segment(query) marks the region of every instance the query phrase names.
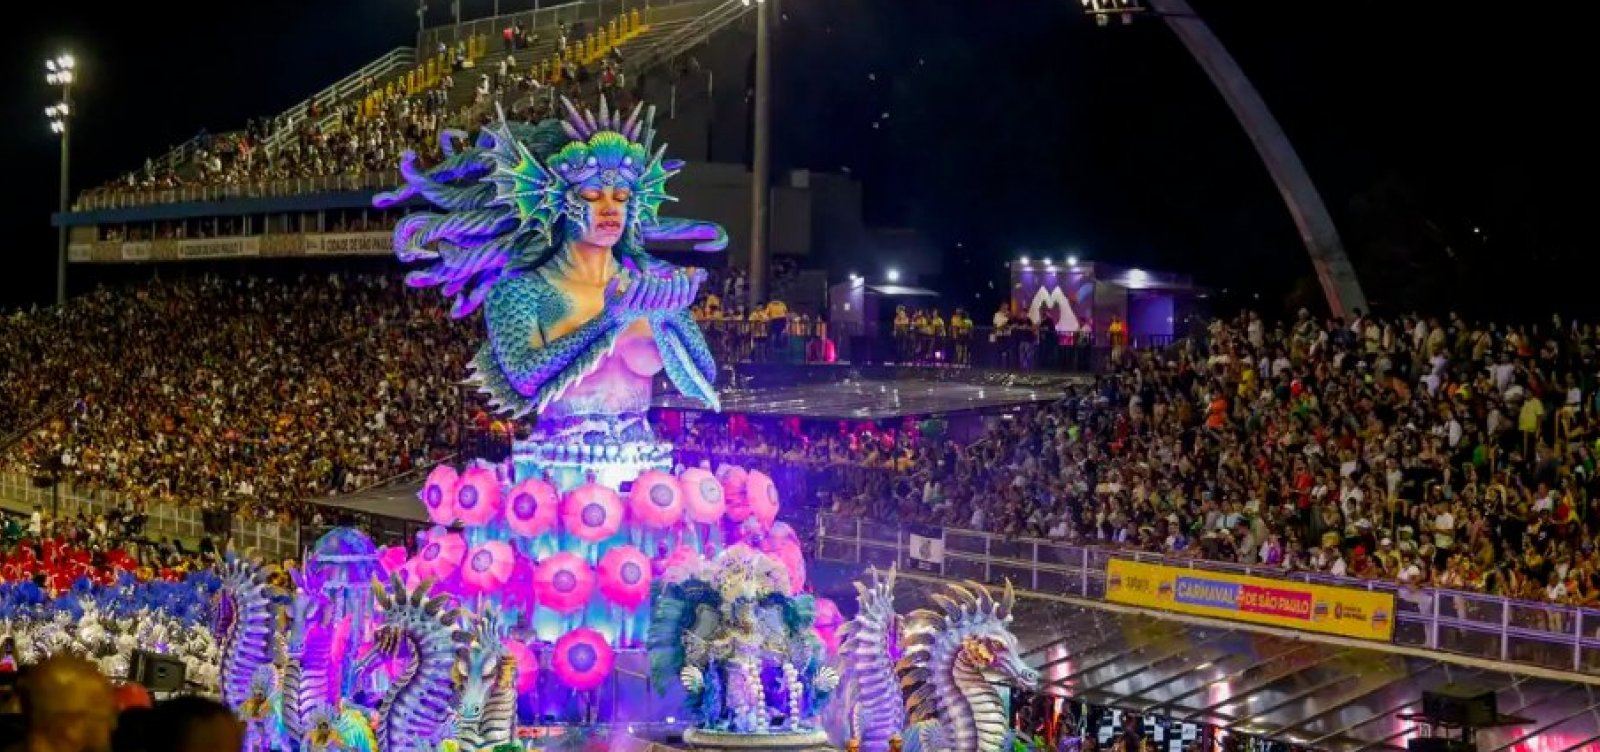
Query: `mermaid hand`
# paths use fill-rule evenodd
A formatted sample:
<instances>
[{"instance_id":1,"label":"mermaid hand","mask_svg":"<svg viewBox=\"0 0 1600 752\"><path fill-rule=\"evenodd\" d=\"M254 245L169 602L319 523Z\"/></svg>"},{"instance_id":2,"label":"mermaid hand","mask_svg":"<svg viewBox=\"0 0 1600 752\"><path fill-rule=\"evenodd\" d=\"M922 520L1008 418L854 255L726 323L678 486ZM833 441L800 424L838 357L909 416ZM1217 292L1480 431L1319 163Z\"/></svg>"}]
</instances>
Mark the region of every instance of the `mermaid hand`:
<instances>
[{"instance_id":1,"label":"mermaid hand","mask_svg":"<svg viewBox=\"0 0 1600 752\"><path fill-rule=\"evenodd\" d=\"M639 273L625 270L617 274L606 287L604 312L618 321L629 321L656 313L680 311L690 306L706 276L704 270L676 267L664 274L649 272Z\"/></svg>"}]
</instances>

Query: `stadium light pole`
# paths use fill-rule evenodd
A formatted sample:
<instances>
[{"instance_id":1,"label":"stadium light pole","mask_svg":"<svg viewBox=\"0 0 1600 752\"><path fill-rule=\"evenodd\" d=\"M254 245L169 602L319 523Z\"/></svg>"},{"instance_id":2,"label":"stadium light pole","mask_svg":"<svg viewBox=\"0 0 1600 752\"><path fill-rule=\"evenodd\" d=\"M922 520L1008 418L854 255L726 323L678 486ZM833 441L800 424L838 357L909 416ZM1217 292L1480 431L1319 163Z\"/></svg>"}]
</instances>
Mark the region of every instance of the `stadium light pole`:
<instances>
[{"instance_id":1,"label":"stadium light pole","mask_svg":"<svg viewBox=\"0 0 1600 752\"><path fill-rule=\"evenodd\" d=\"M770 99L771 77L770 12L767 0L743 0L745 6L755 3L757 17L752 158L751 238L749 276L749 305L757 305L765 302L768 294L770 177Z\"/></svg>"},{"instance_id":2,"label":"stadium light pole","mask_svg":"<svg viewBox=\"0 0 1600 752\"><path fill-rule=\"evenodd\" d=\"M47 84L61 88L61 98L59 103L46 109L52 131L60 136L60 157L56 304L63 305L66 301L66 280L68 256L68 229L64 220L69 207L70 128L73 106L71 92L75 74L75 57L69 53L64 53L46 62Z\"/></svg>"},{"instance_id":3,"label":"stadium light pole","mask_svg":"<svg viewBox=\"0 0 1600 752\"><path fill-rule=\"evenodd\" d=\"M1186 0L1081 0L1085 11L1093 15L1098 26L1109 26L1112 18L1119 18L1123 24L1131 24L1135 15L1148 12L1162 18L1209 77L1246 132L1282 196L1311 259L1332 315L1350 318L1356 309L1370 310L1357 277L1327 208L1287 135L1233 57Z\"/></svg>"}]
</instances>

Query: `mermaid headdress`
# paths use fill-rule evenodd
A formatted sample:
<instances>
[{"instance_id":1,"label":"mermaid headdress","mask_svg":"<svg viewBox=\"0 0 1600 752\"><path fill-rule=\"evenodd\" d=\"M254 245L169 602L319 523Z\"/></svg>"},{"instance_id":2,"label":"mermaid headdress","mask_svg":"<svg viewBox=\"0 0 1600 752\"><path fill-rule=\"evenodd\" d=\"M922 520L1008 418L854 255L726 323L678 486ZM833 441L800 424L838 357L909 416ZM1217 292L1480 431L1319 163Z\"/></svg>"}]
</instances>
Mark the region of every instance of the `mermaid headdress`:
<instances>
[{"instance_id":1,"label":"mermaid headdress","mask_svg":"<svg viewBox=\"0 0 1600 752\"><path fill-rule=\"evenodd\" d=\"M404 261L434 261L428 268L410 273L406 281L416 287L439 286L444 295L457 299L451 313L458 317L472 313L506 270L539 265L550 257L562 218L569 220L568 235L582 227L589 209L574 188L624 186L631 192L619 254L643 256L646 242L688 241L696 251L719 251L727 247L727 235L717 224L659 217L660 204L675 199L664 191L666 182L682 168L682 161L663 159L664 145L652 153L654 108L635 107L625 118L602 98L598 113L579 109L563 97L566 118L532 127L501 118L481 132L477 147L457 153L453 143L461 132L447 133L440 139L448 158L430 171L419 170L412 152L402 160L401 171L408 183L395 191L378 196L374 203L385 208L420 195L449 214L418 213L407 216L396 229L396 253Z\"/></svg>"}]
</instances>

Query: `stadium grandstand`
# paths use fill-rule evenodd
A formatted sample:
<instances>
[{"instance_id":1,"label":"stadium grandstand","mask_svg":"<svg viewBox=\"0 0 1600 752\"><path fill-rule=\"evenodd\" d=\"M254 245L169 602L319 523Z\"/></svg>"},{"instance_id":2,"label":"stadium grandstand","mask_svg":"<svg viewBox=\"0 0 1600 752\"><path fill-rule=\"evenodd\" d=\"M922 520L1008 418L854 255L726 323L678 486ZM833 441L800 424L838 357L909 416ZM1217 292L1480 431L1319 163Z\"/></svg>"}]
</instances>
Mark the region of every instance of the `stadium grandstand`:
<instances>
[{"instance_id":1,"label":"stadium grandstand","mask_svg":"<svg viewBox=\"0 0 1600 752\"><path fill-rule=\"evenodd\" d=\"M1528 689L1515 709L1580 748L1600 737L1600 596L1600 326L1564 320L1528 326L1425 313L1272 321L1256 313L1189 317L1168 336L1132 336L1122 321L1068 332L1008 304L990 317L911 304L878 325L830 321L828 295L803 258L862 236L859 194L844 176L794 175L774 192L774 251L785 256L771 300L749 300L742 271L750 228L744 134L711 136L711 123L746 117L741 81L752 40L743 0L655 0L647 5L582 1L432 29L282 112L185 143L106 184L82 191L55 221L68 228L74 276L98 282L132 267L134 282L86 284L63 306L0 316L0 506L28 521L30 539L58 533L85 550L104 541L151 549L150 564L176 577L205 561L184 546L250 548L289 561L332 523L360 522L380 543L405 545L428 522L411 501L426 471L444 462L504 457L518 431L460 383L481 322L452 319L440 297L408 291L392 256L392 229L411 207L373 209L373 196L402 182L395 165L405 151L436 164L448 139L468 140L498 115L535 120L556 114L560 101L658 104L664 140L707 169L685 174L679 193L696 214L724 223L734 241L692 309L722 367L725 413L704 415L663 394L654 414L683 466L734 464L770 472L815 559L832 566L900 565L914 578L1018 582L1031 601L1030 647L1052 667L1029 724L1052 725L1070 696L1105 744L1144 717L1165 736L1227 729L1282 745L1253 749L1396 749L1412 728L1390 719L1414 706L1418 688L1454 681L1459 665L1494 690ZM1352 648L1224 624L1150 619L1159 607L1117 598L1119 563L1388 597L1385 609L1333 613L1387 635ZM1268 707L1246 708L1256 690L1279 693ZM1093 627L1060 636L1061 618ZM1126 686L1147 670L1155 686Z\"/></svg>"}]
</instances>

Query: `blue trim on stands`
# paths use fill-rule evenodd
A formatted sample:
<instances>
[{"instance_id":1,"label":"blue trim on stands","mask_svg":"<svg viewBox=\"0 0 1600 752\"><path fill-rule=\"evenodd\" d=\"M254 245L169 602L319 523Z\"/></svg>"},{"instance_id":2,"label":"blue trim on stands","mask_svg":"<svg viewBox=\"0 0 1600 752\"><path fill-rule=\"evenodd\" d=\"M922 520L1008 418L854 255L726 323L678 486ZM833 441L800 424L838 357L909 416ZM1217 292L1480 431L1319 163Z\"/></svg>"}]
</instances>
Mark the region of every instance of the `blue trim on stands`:
<instances>
[{"instance_id":1,"label":"blue trim on stands","mask_svg":"<svg viewBox=\"0 0 1600 752\"><path fill-rule=\"evenodd\" d=\"M372 207L372 200L377 191L354 191L265 198L242 198L213 201L156 204L132 207L52 214L51 221L52 226L82 227L102 224L264 214Z\"/></svg>"}]
</instances>

